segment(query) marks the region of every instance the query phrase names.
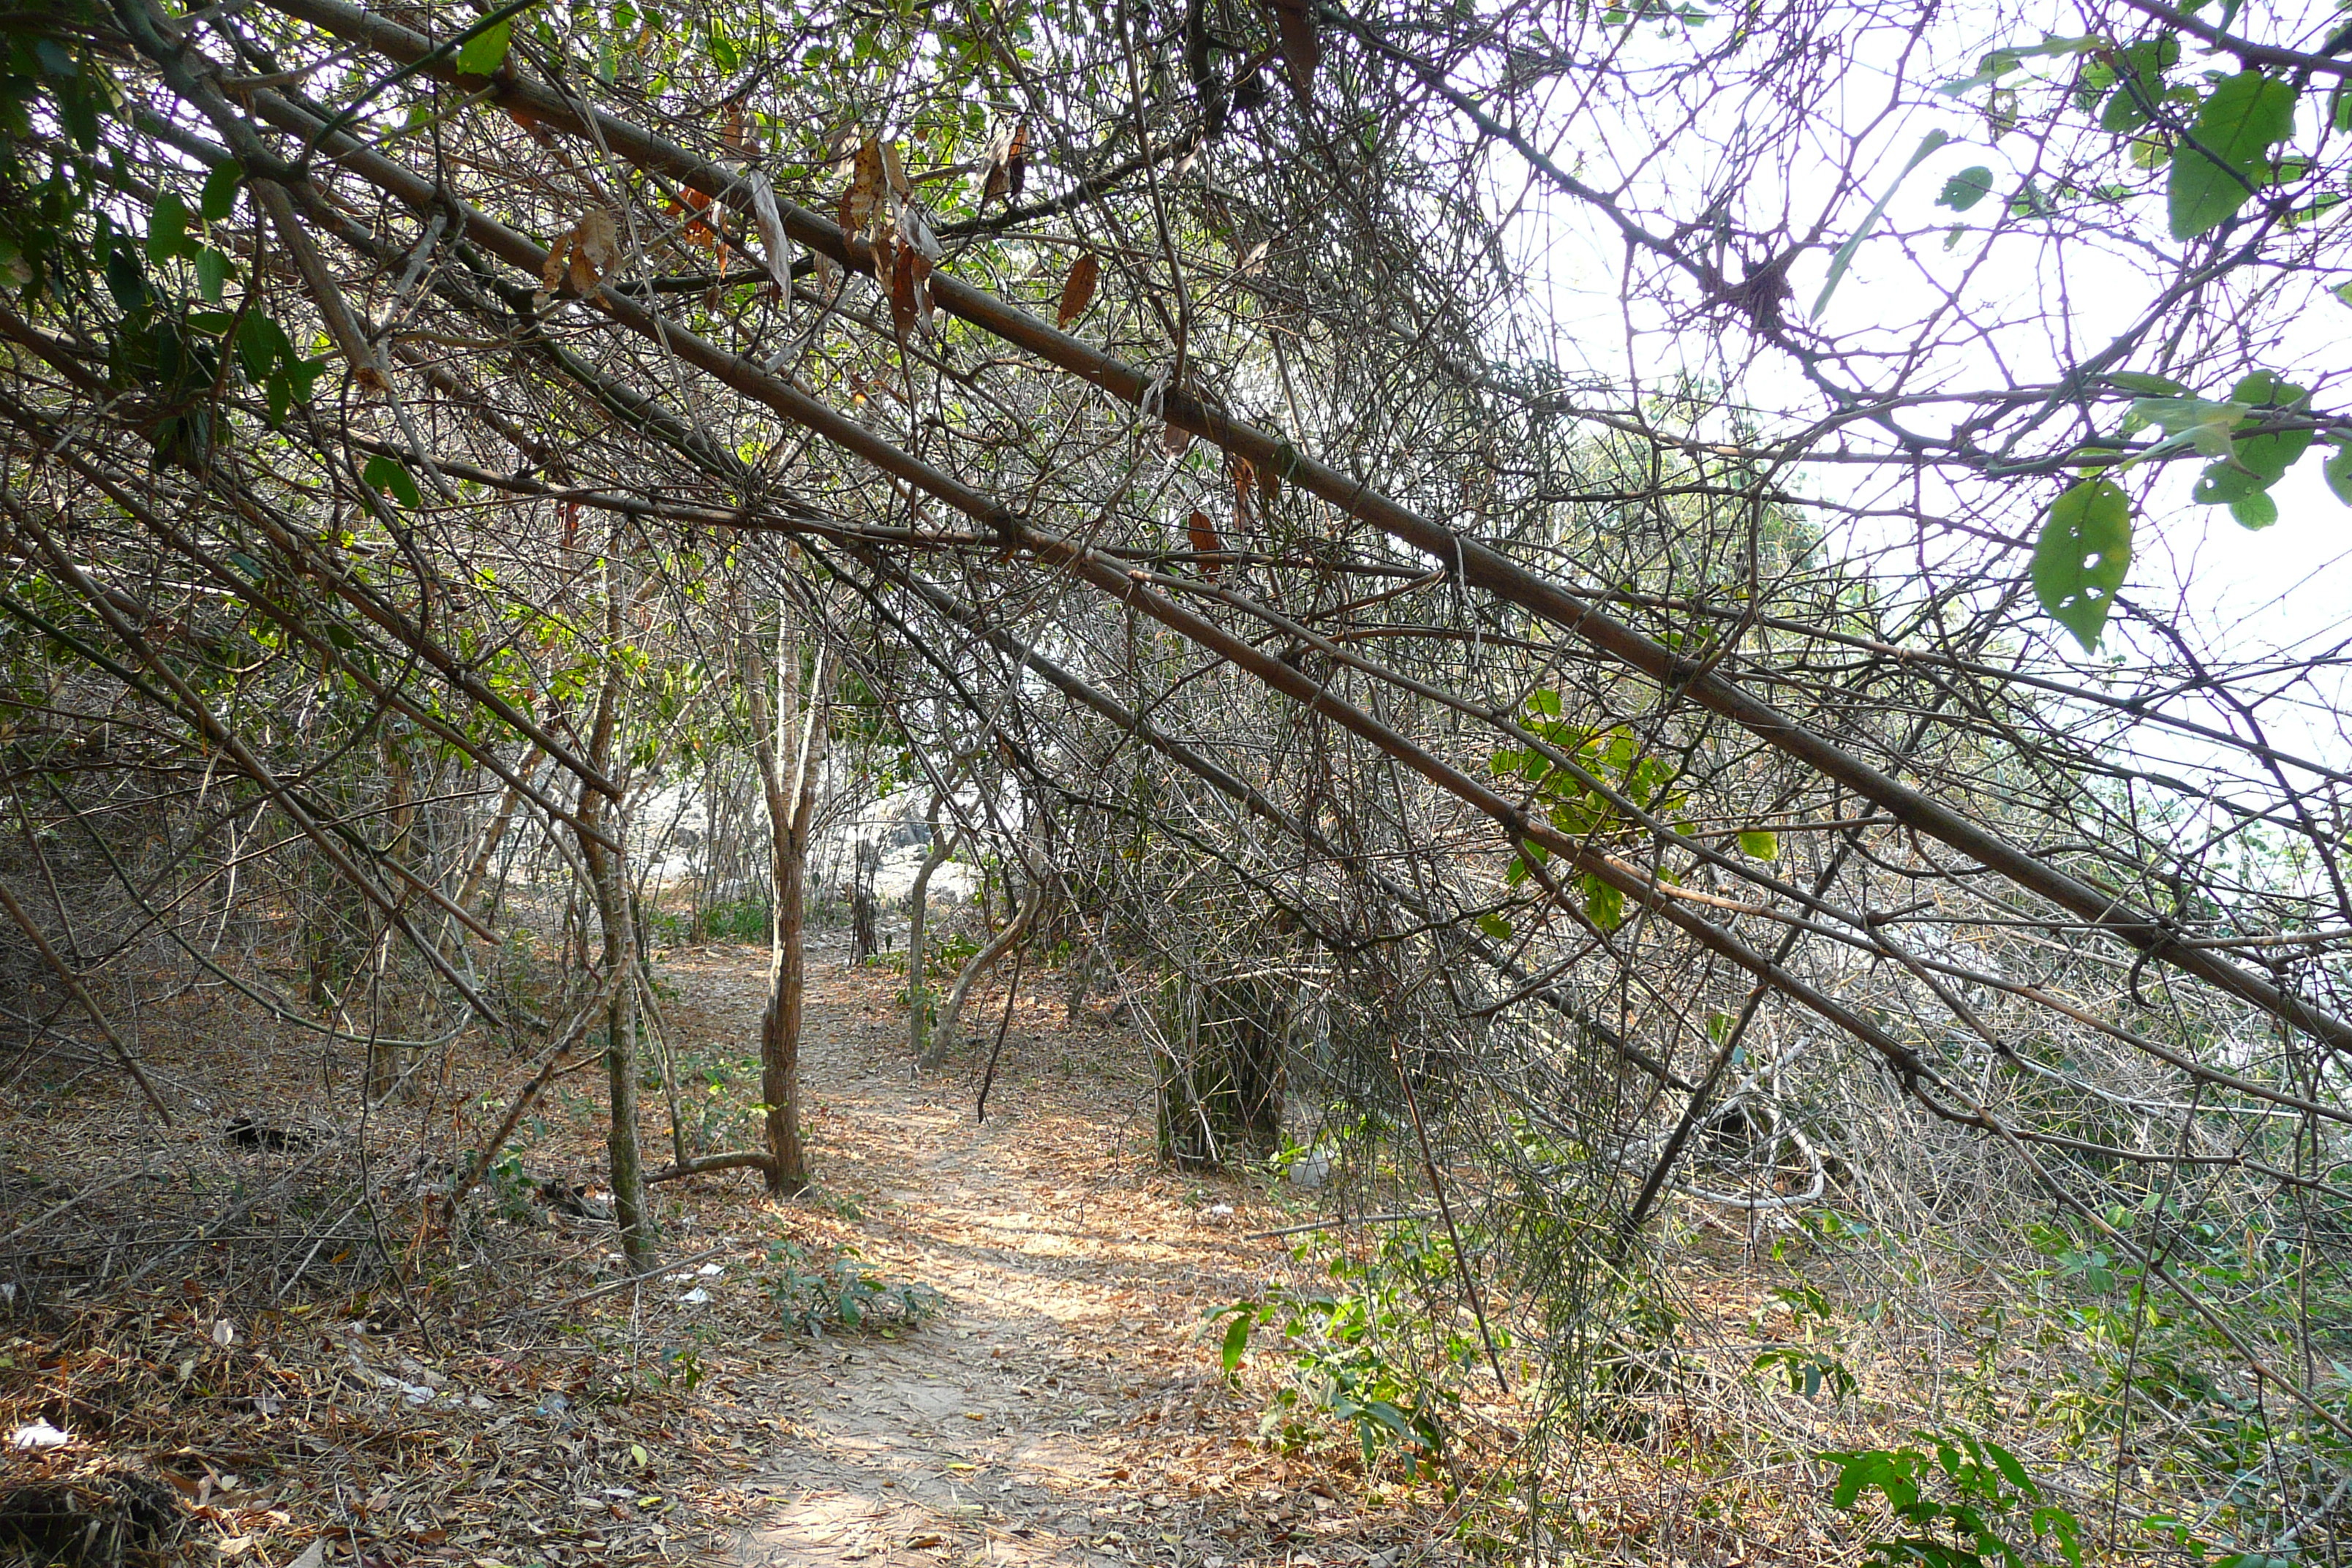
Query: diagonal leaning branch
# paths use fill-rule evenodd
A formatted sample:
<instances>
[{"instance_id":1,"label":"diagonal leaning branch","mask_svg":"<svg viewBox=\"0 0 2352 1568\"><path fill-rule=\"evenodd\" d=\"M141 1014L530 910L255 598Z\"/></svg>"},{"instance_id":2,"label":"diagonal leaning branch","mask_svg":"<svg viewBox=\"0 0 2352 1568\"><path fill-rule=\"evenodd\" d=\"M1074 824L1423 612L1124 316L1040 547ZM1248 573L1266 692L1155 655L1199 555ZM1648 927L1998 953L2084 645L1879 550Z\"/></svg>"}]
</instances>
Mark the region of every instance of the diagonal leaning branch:
<instances>
[{"instance_id":1,"label":"diagonal leaning branch","mask_svg":"<svg viewBox=\"0 0 2352 1568\"><path fill-rule=\"evenodd\" d=\"M938 307L1139 408L1150 397L1171 424L1240 456L1453 570L1464 584L1485 590L1568 633L1671 692L1739 725L1780 752L2105 934L2288 1022L2333 1047L2352 1048L2352 1024L2210 951L2182 942L2164 919L2134 906L2122 895L2064 871L1814 732L1714 666L1685 657L1606 614L1591 598L1530 571L1490 546L1426 518L1263 430L1081 342L994 295L940 271L929 281ZM714 198L750 202L754 178L691 153L654 132L515 77L493 84L495 99L571 134L591 137L615 155L682 182ZM1025 531L1003 507L898 451L807 395L701 342L719 359L699 367L877 467L1008 534ZM274 7L406 66L454 81L455 70L421 35L336 0L271 0ZM835 223L772 192L787 236L847 267L871 272L868 247L847 240ZM634 331L653 329L654 312L604 289L596 303ZM346 161L381 185L373 167L397 168L370 153ZM681 329L663 322L663 337L682 343ZM532 256L537 246L497 225Z\"/></svg>"}]
</instances>

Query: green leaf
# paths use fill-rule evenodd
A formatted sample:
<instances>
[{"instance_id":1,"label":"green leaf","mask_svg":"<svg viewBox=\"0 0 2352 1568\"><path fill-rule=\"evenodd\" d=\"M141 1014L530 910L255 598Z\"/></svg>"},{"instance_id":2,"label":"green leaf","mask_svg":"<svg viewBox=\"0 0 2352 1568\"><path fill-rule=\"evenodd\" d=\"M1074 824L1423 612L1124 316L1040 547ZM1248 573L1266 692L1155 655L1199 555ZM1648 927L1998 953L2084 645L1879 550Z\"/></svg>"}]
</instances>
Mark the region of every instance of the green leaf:
<instances>
[{"instance_id":1,"label":"green leaf","mask_svg":"<svg viewBox=\"0 0 2352 1568\"><path fill-rule=\"evenodd\" d=\"M1589 872L1580 879L1580 888L1584 896L1584 911L1593 923L1604 931L1612 931L1623 923L1624 900L1622 893L1612 884Z\"/></svg>"},{"instance_id":2,"label":"green leaf","mask_svg":"<svg viewBox=\"0 0 2352 1568\"><path fill-rule=\"evenodd\" d=\"M1777 860L1779 855L1777 834L1771 830L1750 829L1739 831L1737 837L1739 849L1750 857L1768 861Z\"/></svg>"},{"instance_id":3,"label":"green leaf","mask_svg":"<svg viewBox=\"0 0 2352 1568\"><path fill-rule=\"evenodd\" d=\"M2263 179L2256 173L2271 146L2291 135L2298 90L2292 82L2272 79L2258 70L2243 70L2221 81L2203 103L2189 136L2174 156L2167 191L2171 237L2184 241L2204 234L2235 215Z\"/></svg>"},{"instance_id":4,"label":"green leaf","mask_svg":"<svg viewBox=\"0 0 2352 1568\"><path fill-rule=\"evenodd\" d=\"M272 319L256 312L246 316L237 331L236 349L240 363L248 380L258 384L267 377L281 357L291 358L291 346L283 331Z\"/></svg>"},{"instance_id":5,"label":"green leaf","mask_svg":"<svg viewBox=\"0 0 2352 1568\"><path fill-rule=\"evenodd\" d=\"M388 456L379 455L370 458L362 472L362 479L371 489L391 495L404 506L413 510L421 507L421 493L414 479L401 463Z\"/></svg>"},{"instance_id":6,"label":"green leaf","mask_svg":"<svg viewBox=\"0 0 2352 1568\"><path fill-rule=\"evenodd\" d=\"M1833 255L1824 284L1812 307L1810 316L1818 321L1864 240L1868 237L1910 172L1950 140L1949 135L1939 128L1929 131L1915 152L1873 207L1866 213L1856 230Z\"/></svg>"},{"instance_id":7,"label":"green leaf","mask_svg":"<svg viewBox=\"0 0 2352 1568\"><path fill-rule=\"evenodd\" d=\"M506 59L511 42L511 18L503 18L478 32L460 47L456 59L456 68L460 74L488 78L494 75Z\"/></svg>"},{"instance_id":8,"label":"green leaf","mask_svg":"<svg viewBox=\"0 0 2352 1568\"><path fill-rule=\"evenodd\" d=\"M2250 531L2259 531L2276 523L2279 515L2276 502L2267 492L2255 492L2230 503L2230 510L2234 520Z\"/></svg>"},{"instance_id":9,"label":"green leaf","mask_svg":"<svg viewBox=\"0 0 2352 1568\"><path fill-rule=\"evenodd\" d=\"M176 193L166 191L159 195L152 209L146 246L146 253L151 262L161 264L183 253L190 245L187 230L191 216L184 201Z\"/></svg>"},{"instance_id":10,"label":"green leaf","mask_svg":"<svg viewBox=\"0 0 2352 1568\"><path fill-rule=\"evenodd\" d=\"M1252 1313L1245 1309L1234 1314L1224 1333L1221 1349L1221 1363L1223 1373L1229 1376L1235 1372L1245 1352L1252 1326Z\"/></svg>"},{"instance_id":11,"label":"green leaf","mask_svg":"<svg viewBox=\"0 0 2352 1568\"><path fill-rule=\"evenodd\" d=\"M2181 384L2162 376L2146 373L2131 372L2112 372L2104 378L2110 384L2119 388L2149 396L2170 397L2185 395L2189 389Z\"/></svg>"},{"instance_id":12,"label":"green leaf","mask_svg":"<svg viewBox=\"0 0 2352 1568\"><path fill-rule=\"evenodd\" d=\"M212 169L205 179L199 200L200 216L207 223L217 223L233 216L237 192L243 180L243 170L234 161L226 161Z\"/></svg>"},{"instance_id":13,"label":"green leaf","mask_svg":"<svg viewBox=\"0 0 2352 1568\"><path fill-rule=\"evenodd\" d=\"M2323 466L2323 476L2331 492L2345 505L2352 507L2352 441L2338 439L2334 445L2334 449Z\"/></svg>"},{"instance_id":14,"label":"green leaf","mask_svg":"<svg viewBox=\"0 0 2352 1568\"><path fill-rule=\"evenodd\" d=\"M2040 1495L2038 1489L2015 1456L1996 1443L1987 1440L1982 1445L1984 1450L2000 1472L2028 1501L2037 1500Z\"/></svg>"},{"instance_id":15,"label":"green leaf","mask_svg":"<svg viewBox=\"0 0 2352 1568\"><path fill-rule=\"evenodd\" d=\"M221 300L226 280L234 273L229 257L213 247L204 247L195 255L195 267L201 295L206 301L216 302Z\"/></svg>"},{"instance_id":16,"label":"green leaf","mask_svg":"<svg viewBox=\"0 0 2352 1568\"><path fill-rule=\"evenodd\" d=\"M2096 647L2116 595L2123 584L2131 558L2132 511L2127 496L2110 480L2090 479L2071 487L2053 504L2036 546L2030 574L2042 609L2073 633L2086 652Z\"/></svg>"},{"instance_id":17,"label":"green leaf","mask_svg":"<svg viewBox=\"0 0 2352 1568\"><path fill-rule=\"evenodd\" d=\"M2191 500L2208 506L2231 504L2261 493L2266 487L2262 478L2245 468L2225 459L2208 466L2192 490Z\"/></svg>"},{"instance_id":18,"label":"green leaf","mask_svg":"<svg viewBox=\"0 0 2352 1568\"><path fill-rule=\"evenodd\" d=\"M1990 167L1976 165L1964 170L1948 179L1936 200L1937 205L1958 212L1966 212L1983 199L1991 191L1994 176Z\"/></svg>"},{"instance_id":19,"label":"green leaf","mask_svg":"<svg viewBox=\"0 0 2352 1568\"><path fill-rule=\"evenodd\" d=\"M1479 930L1496 942L1509 942L1514 934L1513 928L1507 919L1496 912L1489 912L1480 916L1476 922Z\"/></svg>"}]
</instances>

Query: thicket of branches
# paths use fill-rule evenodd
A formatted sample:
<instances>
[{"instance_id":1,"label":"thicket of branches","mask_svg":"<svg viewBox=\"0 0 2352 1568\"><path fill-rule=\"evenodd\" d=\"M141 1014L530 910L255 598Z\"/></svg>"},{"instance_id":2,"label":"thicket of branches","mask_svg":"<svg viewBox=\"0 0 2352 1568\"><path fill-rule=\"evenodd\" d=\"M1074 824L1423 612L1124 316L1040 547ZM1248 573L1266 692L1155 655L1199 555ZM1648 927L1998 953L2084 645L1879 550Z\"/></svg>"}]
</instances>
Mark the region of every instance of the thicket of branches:
<instances>
[{"instance_id":1,"label":"thicket of branches","mask_svg":"<svg viewBox=\"0 0 2352 1568\"><path fill-rule=\"evenodd\" d=\"M1958 1421L2014 1436L2054 1398L2080 1415L2036 1447L2105 1508L2109 1540L2333 1553L2352 1463L2343 1376L2347 774L2338 629L2222 617L2173 561L2210 519L2234 533L2352 487L2352 426L2331 407L2346 38L2326 16L2131 2L2044 16L2020 8L1180 5L404 5L71 2L6 9L0 301L7 1023L26 1047L140 1069L114 1007L125 974L179 973L246 1030L299 1034L393 1097L467 1030L515 1050L530 1084L591 1048L606 1056L618 1218L635 1260L654 1247L635 1131L649 801L725 777L777 927L762 1143L719 1156L802 1185L793 1081L807 847L855 750L999 868L1011 952L1061 944L1074 984L1124 992L1160 1065L1170 1157L1230 1164L1321 1137L1364 1203L1432 1224L1475 1344L1438 1384L1532 1367L1554 1433L1621 1434L1656 1389L1747 1372L1681 1355L1665 1268L1695 1226L1787 1241L1854 1303L1846 1352L1947 1361L1945 1270L1975 1269L1979 1309L2051 1330ZM460 1150L454 1205L496 1151Z\"/></svg>"}]
</instances>

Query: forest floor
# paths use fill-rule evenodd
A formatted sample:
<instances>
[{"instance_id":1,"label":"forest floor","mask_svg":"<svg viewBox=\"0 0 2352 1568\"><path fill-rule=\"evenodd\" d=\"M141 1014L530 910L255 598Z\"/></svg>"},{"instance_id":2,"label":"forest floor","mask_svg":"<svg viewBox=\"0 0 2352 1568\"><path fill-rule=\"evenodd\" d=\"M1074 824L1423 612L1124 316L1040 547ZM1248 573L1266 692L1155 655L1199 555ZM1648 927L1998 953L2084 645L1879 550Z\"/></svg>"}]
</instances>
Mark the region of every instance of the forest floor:
<instances>
[{"instance_id":1,"label":"forest floor","mask_svg":"<svg viewBox=\"0 0 2352 1568\"><path fill-rule=\"evenodd\" d=\"M743 1563L1112 1563L1346 1565L1426 1559L1426 1521L1316 1466L1269 1453L1254 1441L1256 1408L1223 1385L1207 1310L1256 1296L1283 1244L1255 1234L1295 1217L1255 1184L1186 1179L1159 1163L1153 1145L1150 1084L1139 1051L1115 1042L1098 1012L1070 1023L1061 1004L1026 999L1014 1009L985 1122L974 1119L978 1061L960 1061L929 1082L910 1078L895 973L844 971L837 961L815 966L804 1070L818 1196L853 1216L845 1240L882 1279L938 1291L939 1309L913 1333L835 1341L782 1359L764 1394L783 1431L747 1485L770 1500L738 1546ZM736 954L710 952L671 963L682 1014L707 1026L756 1018L763 976Z\"/></svg>"},{"instance_id":2,"label":"forest floor","mask_svg":"<svg viewBox=\"0 0 2352 1568\"><path fill-rule=\"evenodd\" d=\"M100 1059L22 1058L0 1097L0 1557L41 1561L95 1520L177 1562L280 1568L583 1568L587 1563L1154 1564L1160 1568L1355 1568L1458 1561L1437 1486L1360 1470L1346 1440L1284 1453L1256 1440L1266 1389L1227 1386L1207 1310L1258 1295L1288 1243L1262 1234L1314 1215L1301 1197L1262 1178L1183 1176L1157 1159L1146 1057L1098 1003L1069 1019L1054 979L1034 975L1013 1010L985 1123L973 1116L984 1043L919 1082L908 1072L902 976L887 966L852 969L823 937L811 955L803 1084L815 1190L779 1204L740 1170L657 1188L664 1271L633 1279L621 1270L609 1223L563 1211L604 1166L594 1072L561 1077L453 1236L425 1203L446 1164L497 1121L528 1064L460 1049L433 1088L361 1138L352 1110L360 1058L299 1034L259 1040L215 993L150 1011L142 1050L178 1117L163 1127ZM731 1108L702 1131L738 1144L747 1136L765 949L720 946L669 952L657 966L684 1106ZM857 1282L929 1309L809 1331ZM648 1163L670 1153L665 1094L644 1095ZM1005 1014L1001 986L975 997L969 1026L986 1043Z\"/></svg>"}]
</instances>

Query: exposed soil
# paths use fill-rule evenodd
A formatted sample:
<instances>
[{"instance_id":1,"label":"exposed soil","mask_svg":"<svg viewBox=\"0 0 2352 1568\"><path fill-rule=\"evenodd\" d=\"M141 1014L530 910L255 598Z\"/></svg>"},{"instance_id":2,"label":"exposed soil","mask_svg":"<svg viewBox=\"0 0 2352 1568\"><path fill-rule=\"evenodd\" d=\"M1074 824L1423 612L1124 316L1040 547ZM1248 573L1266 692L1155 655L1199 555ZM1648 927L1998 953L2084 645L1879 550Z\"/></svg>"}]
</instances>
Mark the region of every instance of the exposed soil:
<instances>
[{"instance_id":1,"label":"exposed soil","mask_svg":"<svg viewBox=\"0 0 2352 1568\"><path fill-rule=\"evenodd\" d=\"M1257 1294L1285 1244L1255 1234L1297 1221L1301 1204L1259 1181L1182 1176L1158 1162L1144 1052L1098 1008L1068 1021L1057 981L1034 973L1013 1016L985 1123L972 1114L985 1044L922 1082L909 1077L898 973L845 968L837 946L813 951L803 1081L816 1191L772 1204L745 1171L660 1187L664 1274L625 1279L593 1191L604 1163L594 1063L560 1079L516 1142L517 1171L452 1236L419 1206L447 1162L497 1120L528 1064L463 1048L362 1144L351 1122L359 1059L300 1036L256 1038L215 1000L177 1020L157 1008L142 1048L181 1117L164 1129L101 1062L21 1065L0 1100L0 1435L48 1423L63 1443L0 1456L0 1536L64 1499L164 1499L165 1526L113 1503L153 1560L304 1568L577 1568L587 1563L1148 1563L1185 1568L1452 1562L1432 1487L1369 1489L1346 1446L1277 1454L1255 1440L1265 1392L1227 1388L1204 1310ZM766 954L758 946L673 952L661 966L672 1043L685 1061L740 1062L754 1048ZM809 1335L779 1307L779 1285L845 1258L888 1286L937 1294L920 1323ZM669 1147L662 1093L646 1094L644 1142L655 1163ZM1003 991L983 989L965 1016L985 1043L1003 1016Z\"/></svg>"},{"instance_id":2,"label":"exposed soil","mask_svg":"<svg viewBox=\"0 0 2352 1568\"><path fill-rule=\"evenodd\" d=\"M1062 1007L1031 1003L1015 1010L986 1122L975 1121L970 1061L932 1083L910 1080L892 974L824 966L809 1009L811 1134L827 1188L858 1194L857 1244L887 1279L921 1281L945 1298L938 1315L910 1336L830 1344L803 1358L771 1395L788 1412L789 1430L751 1483L775 1504L740 1546L743 1563L1223 1563L1396 1561L1404 1521L1360 1516L1341 1488L1249 1442L1255 1409L1222 1386L1203 1310L1252 1295L1282 1255L1278 1242L1251 1236L1286 1216L1244 1184L1193 1182L1156 1163L1141 1055L1092 1017L1066 1031ZM670 971L706 1019L757 1009L759 975L729 958L676 963Z\"/></svg>"}]
</instances>

